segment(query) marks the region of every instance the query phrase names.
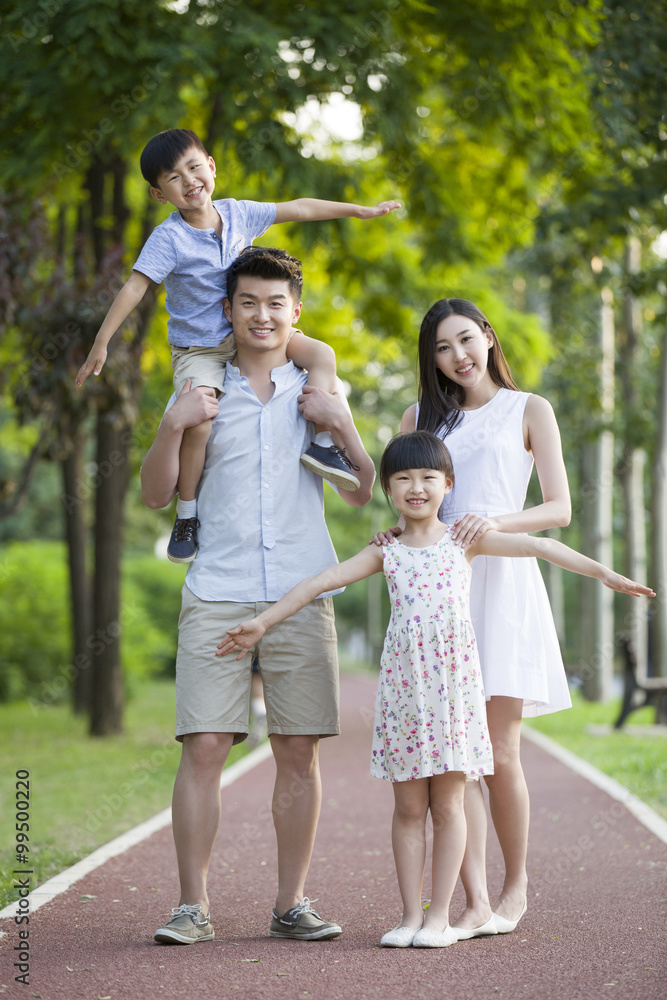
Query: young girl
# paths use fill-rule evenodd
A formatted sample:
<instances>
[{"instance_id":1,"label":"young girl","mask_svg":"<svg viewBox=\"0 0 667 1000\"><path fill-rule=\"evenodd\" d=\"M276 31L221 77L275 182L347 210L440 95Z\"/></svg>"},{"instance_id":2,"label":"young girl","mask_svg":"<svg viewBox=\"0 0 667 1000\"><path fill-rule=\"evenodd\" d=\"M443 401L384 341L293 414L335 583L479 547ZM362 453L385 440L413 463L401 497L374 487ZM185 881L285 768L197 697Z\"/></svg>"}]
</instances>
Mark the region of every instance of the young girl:
<instances>
[{"instance_id":1,"label":"young girl","mask_svg":"<svg viewBox=\"0 0 667 1000\"><path fill-rule=\"evenodd\" d=\"M442 523L438 516L443 500L455 486L450 454L440 439L420 430L394 439L383 454L380 470L381 485L406 522L400 541L389 547L367 547L352 558L301 582L267 610L230 630L217 647L221 657L239 648L238 660L260 640L266 629L290 616L326 590L337 589L383 570L393 608L384 646L375 715L371 774L392 781L395 801L392 842L403 912L400 924L381 938L382 946L446 947L460 938L449 924L449 905L464 854L467 833L463 802L465 781L493 772L493 758L485 716L484 694L468 604L472 560L479 555L540 556L560 566L598 579L613 589L637 595L653 593L553 540L488 531L464 549L453 542L454 527ZM422 908L421 893L425 862L426 820L430 809L433 826L432 892L428 910Z\"/></svg>"},{"instance_id":2,"label":"young girl","mask_svg":"<svg viewBox=\"0 0 667 1000\"><path fill-rule=\"evenodd\" d=\"M420 402L407 409L401 423L401 433L425 428L445 440L457 471L457 487L445 498L440 519L455 526L453 539L465 547L491 529L503 532L534 532L569 524L571 504L558 427L552 408L544 398L517 390L494 329L478 308L464 299L442 299L434 304L422 321L419 340ZM493 909L495 930L504 934L514 930L526 910L529 798L519 756L521 715L538 715L570 707L571 703L556 631L544 584L535 560L479 559L474 564L471 588L471 616L477 640L487 704L487 717L494 753L494 775L486 778L491 814L505 862L505 882ZM480 781L466 786L467 845L461 875L466 894L466 909L456 923L470 937L486 934L492 912L486 883L486 812ZM523 507L534 462L544 502L525 511ZM374 538L386 544L400 528Z\"/></svg>"}]
</instances>

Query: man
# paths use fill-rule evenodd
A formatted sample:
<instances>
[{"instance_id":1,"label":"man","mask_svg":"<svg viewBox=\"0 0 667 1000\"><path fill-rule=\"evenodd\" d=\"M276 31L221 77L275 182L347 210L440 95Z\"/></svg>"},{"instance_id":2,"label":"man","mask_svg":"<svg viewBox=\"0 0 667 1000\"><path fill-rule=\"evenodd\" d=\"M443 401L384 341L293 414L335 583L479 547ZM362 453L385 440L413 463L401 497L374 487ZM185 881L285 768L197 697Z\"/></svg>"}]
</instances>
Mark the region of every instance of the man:
<instances>
[{"instance_id":1,"label":"man","mask_svg":"<svg viewBox=\"0 0 667 1000\"><path fill-rule=\"evenodd\" d=\"M328 426L343 459L358 473L359 490L341 494L348 505L360 507L370 501L375 470L355 427L344 396L305 385L308 374L287 361L286 346L301 309L302 278L299 261L280 250L252 247L243 252L229 269L224 309L236 336L237 356L227 369L227 393L218 401L210 390L185 388L167 411L142 468L143 499L151 507L165 507L174 496L179 472L179 451L185 428L214 419L198 499L203 524L198 557L190 566L184 585L176 673L177 738L184 744L173 796L173 827L182 895L170 921L154 933L158 942L187 944L213 939L206 882L209 862L220 819L219 776L232 745L247 737L252 653L232 664L215 656L217 644L227 629L282 597L299 579L327 567L335 557L323 516L322 481L302 466L300 457L310 440L312 422ZM322 595L259 643L256 649L265 690L268 729L277 770L272 809L278 849L278 890L270 926L271 936L308 940L338 937L342 928L316 915L303 892L311 857L321 801L318 738L339 733L337 654L331 595ZM293 795L295 779L303 794Z\"/></svg>"}]
</instances>

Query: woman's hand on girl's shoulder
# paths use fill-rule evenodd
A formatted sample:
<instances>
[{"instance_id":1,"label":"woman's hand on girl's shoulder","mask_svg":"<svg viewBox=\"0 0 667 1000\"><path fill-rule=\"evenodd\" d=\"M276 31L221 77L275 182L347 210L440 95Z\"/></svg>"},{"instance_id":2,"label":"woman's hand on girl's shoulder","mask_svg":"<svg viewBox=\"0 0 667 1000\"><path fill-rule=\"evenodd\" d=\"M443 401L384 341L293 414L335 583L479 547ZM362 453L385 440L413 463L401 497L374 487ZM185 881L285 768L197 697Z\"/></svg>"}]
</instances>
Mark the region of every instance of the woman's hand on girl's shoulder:
<instances>
[{"instance_id":1,"label":"woman's hand on girl's shoulder","mask_svg":"<svg viewBox=\"0 0 667 1000\"><path fill-rule=\"evenodd\" d=\"M480 515L472 514L468 514L454 522L454 530L452 533L452 538L455 543L461 545L462 548L466 548L475 541L482 537L485 532L489 530L500 530L498 520L491 518L487 518Z\"/></svg>"},{"instance_id":2,"label":"woman's hand on girl's shoulder","mask_svg":"<svg viewBox=\"0 0 667 1000\"><path fill-rule=\"evenodd\" d=\"M388 528L385 532L378 532L370 539L368 544L370 545L374 544L380 546L385 546L392 543L394 539L402 534L402 528L396 526Z\"/></svg>"}]
</instances>

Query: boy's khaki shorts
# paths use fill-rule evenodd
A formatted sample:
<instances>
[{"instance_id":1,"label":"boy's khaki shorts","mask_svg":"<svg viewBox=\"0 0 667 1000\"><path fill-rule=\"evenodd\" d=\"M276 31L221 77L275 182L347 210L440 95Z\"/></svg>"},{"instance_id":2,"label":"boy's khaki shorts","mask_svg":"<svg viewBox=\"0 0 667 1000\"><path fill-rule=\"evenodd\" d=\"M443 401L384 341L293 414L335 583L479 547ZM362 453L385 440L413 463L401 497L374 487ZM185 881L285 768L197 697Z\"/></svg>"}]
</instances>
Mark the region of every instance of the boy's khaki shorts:
<instances>
[{"instance_id":1,"label":"boy's khaki shorts","mask_svg":"<svg viewBox=\"0 0 667 1000\"><path fill-rule=\"evenodd\" d=\"M215 655L218 642L225 637L228 629L262 612L271 602L243 603L202 601L183 585L176 669L176 739L181 741L185 734L205 732L234 733L234 743L242 742L248 734L252 658L257 655L264 688L269 734L333 736L339 733L339 699L337 646L332 597L316 599L291 617L268 630L254 649L237 662L238 651L222 658Z\"/></svg>"},{"instance_id":2,"label":"boy's khaki shorts","mask_svg":"<svg viewBox=\"0 0 667 1000\"><path fill-rule=\"evenodd\" d=\"M214 347L203 347L195 346L187 348L171 346L171 363L174 374L174 388L177 394L181 392L188 378L192 380L192 388L199 386L208 386L216 389L219 396L225 393L224 383L226 371L226 362L232 360L237 352L233 333L229 333L220 344Z\"/></svg>"}]
</instances>

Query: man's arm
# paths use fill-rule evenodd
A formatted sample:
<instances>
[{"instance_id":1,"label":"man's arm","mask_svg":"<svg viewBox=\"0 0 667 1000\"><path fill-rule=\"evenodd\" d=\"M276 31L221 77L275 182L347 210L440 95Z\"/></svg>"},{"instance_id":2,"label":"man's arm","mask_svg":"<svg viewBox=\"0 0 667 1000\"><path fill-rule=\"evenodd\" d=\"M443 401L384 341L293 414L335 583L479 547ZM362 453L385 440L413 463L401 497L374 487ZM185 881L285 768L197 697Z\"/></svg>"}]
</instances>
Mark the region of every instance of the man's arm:
<instances>
[{"instance_id":1,"label":"man's arm","mask_svg":"<svg viewBox=\"0 0 667 1000\"><path fill-rule=\"evenodd\" d=\"M292 201L276 204L276 214L275 223L314 221L319 221L348 218L371 219L383 216L396 209L401 207L399 202L393 201L386 201L373 206L363 206L352 203L341 203L309 198L301 198Z\"/></svg>"},{"instance_id":2,"label":"man's arm","mask_svg":"<svg viewBox=\"0 0 667 1000\"><path fill-rule=\"evenodd\" d=\"M347 456L353 464L359 466L359 470L356 474L361 485L356 492L341 491L341 498L351 506L362 507L370 501L375 477L375 469L372 461L365 449L344 396L337 392L332 394L314 386L304 385L301 394L298 398L300 412L308 420L328 428L337 447L344 448Z\"/></svg>"},{"instance_id":3,"label":"man's arm","mask_svg":"<svg viewBox=\"0 0 667 1000\"><path fill-rule=\"evenodd\" d=\"M150 278L138 271L133 270L131 276L118 293L107 314L96 336L88 356L76 376L76 384L79 388L91 373L99 374L107 358L107 346L113 335L142 299L150 283Z\"/></svg>"},{"instance_id":4,"label":"man's arm","mask_svg":"<svg viewBox=\"0 0 667 1000\"><path fill-rule=\"evenodd\" d=\"M218 403L214 389L206 387L190 388L191 383L189 379L177 399L164 415L153 443L146 456L141 469L142 501L151 508L167 507L175 494L180 470L180 449L184 432L187 428L216 417L218 413Z\"/></svg>"}]
</instances>

